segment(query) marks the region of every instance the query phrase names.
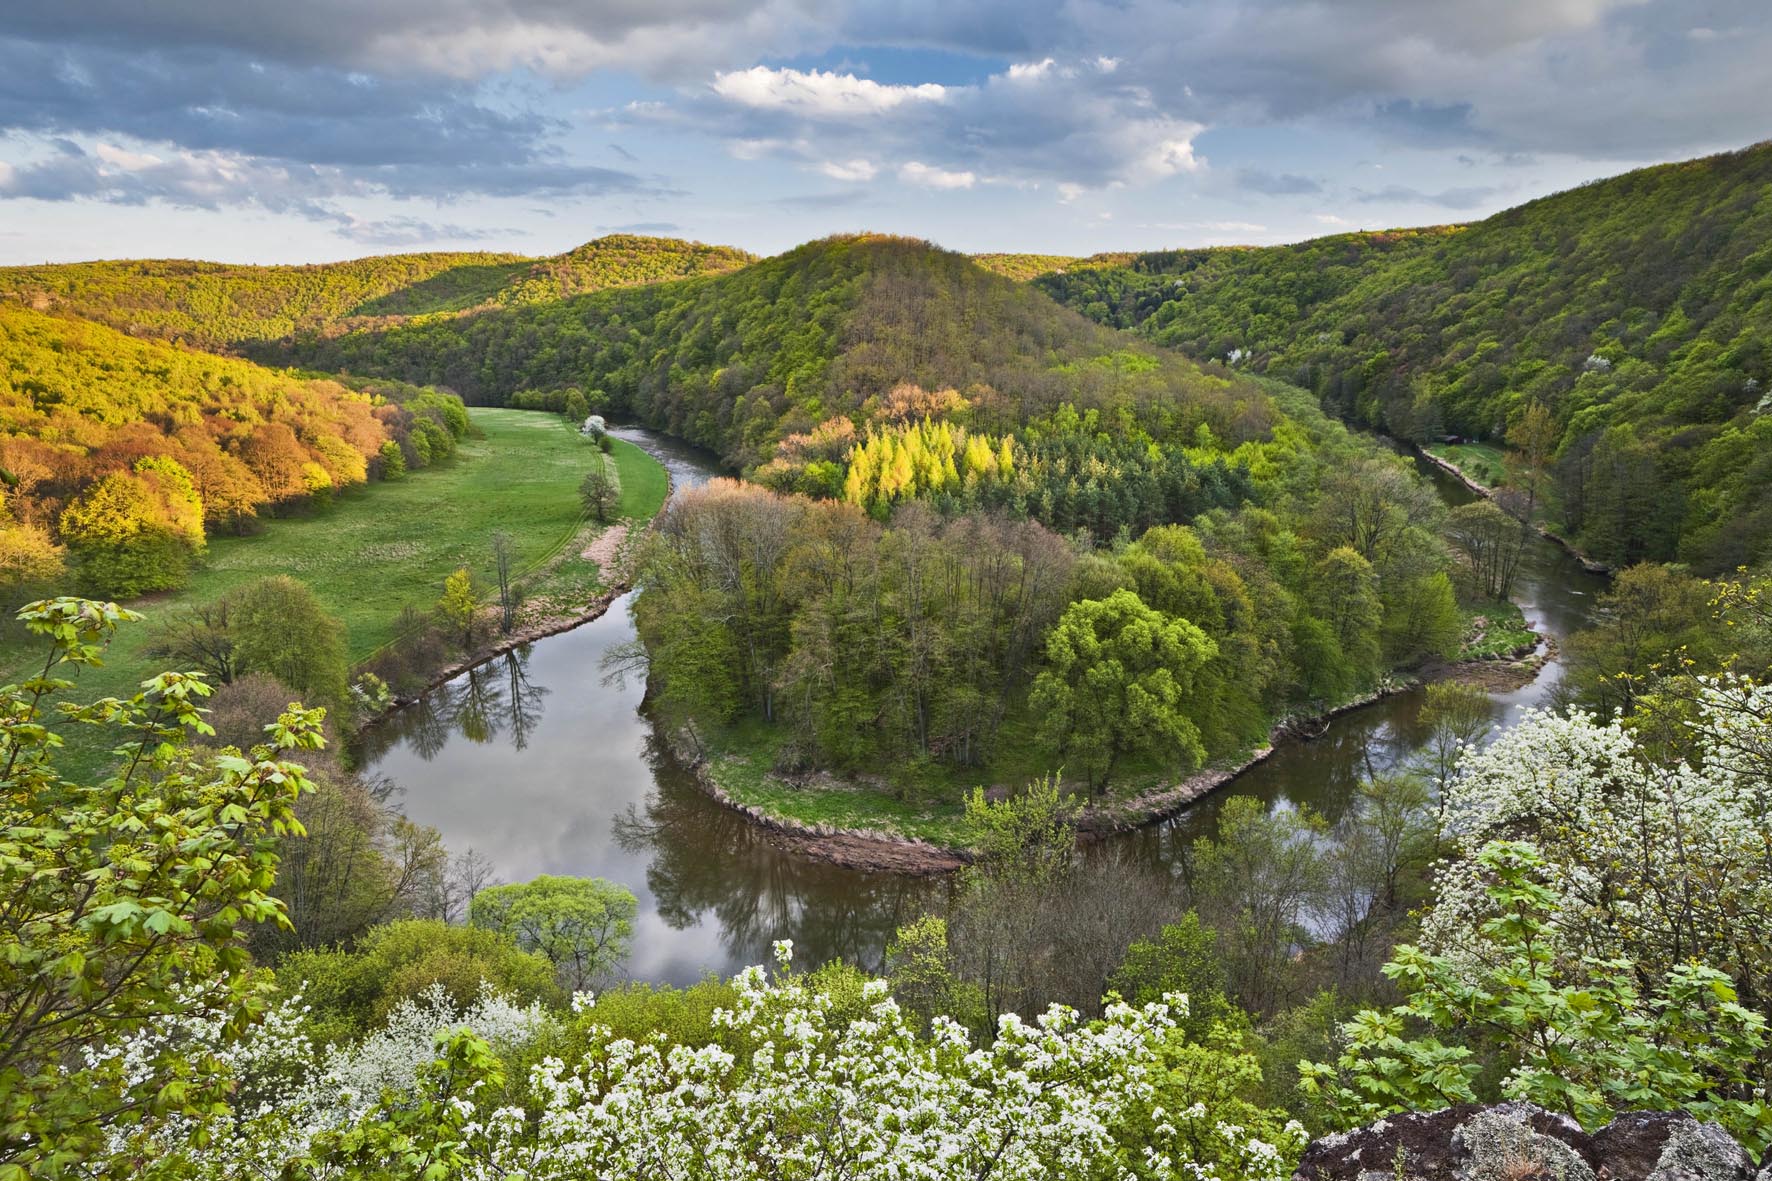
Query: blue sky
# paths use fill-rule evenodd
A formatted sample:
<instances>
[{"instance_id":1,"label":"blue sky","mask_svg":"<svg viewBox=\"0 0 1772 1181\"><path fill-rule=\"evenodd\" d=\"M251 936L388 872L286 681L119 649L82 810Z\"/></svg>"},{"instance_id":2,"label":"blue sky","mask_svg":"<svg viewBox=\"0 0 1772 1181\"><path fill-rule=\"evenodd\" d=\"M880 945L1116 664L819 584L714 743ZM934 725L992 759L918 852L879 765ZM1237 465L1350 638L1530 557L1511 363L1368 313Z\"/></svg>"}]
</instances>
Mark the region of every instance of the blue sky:
<instances>
[{"instance_id":1,"label":"blue sky","mask_svg":"<svg viewBox=\"0 0 1772 1181\"><path fill-rule=\"evenodd\" d=\"M1772 136L1772 8L1758 0L579 0L68 0L14 7L0 27L0 262L170 256L295 263L412 249L485 249L551 254L612 230L670 234L773 252L826 233L865 229L917 234L956 249L1057 252L1291 241L1347 229L1462 221L1636 165L1742 146Z\"/></svg>"}]
</instances>

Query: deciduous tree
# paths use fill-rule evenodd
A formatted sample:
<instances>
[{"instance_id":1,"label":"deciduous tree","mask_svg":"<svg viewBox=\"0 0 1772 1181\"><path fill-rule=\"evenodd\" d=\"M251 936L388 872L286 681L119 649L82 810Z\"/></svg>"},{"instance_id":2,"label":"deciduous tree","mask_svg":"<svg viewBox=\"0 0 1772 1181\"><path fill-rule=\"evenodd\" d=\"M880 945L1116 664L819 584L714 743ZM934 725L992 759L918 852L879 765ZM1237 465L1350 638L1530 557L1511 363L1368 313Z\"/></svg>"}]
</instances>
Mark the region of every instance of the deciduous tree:
<instances>
[{"instance_id":1,"label":"deciduous tree","mask_svg":"<svg viewBox=\"0 0 1772 1181\"><path fill-rule=\"evenodd\" d=\"M232 1087L212 1056L187 1057L173 1042L129 1068L108 1048L155 1024L199 1015L219 1024L227 1041L240 1036L267 1004L263 988L251 975L245 935L255 924L288 922L271 890L278 864L277 841L295 827L294 807L307 786L303 767L280 758L320 742L318 712L291 708L252 754L215 760L193 758L182 746L187 736L205 731L199 706L209 687L184 673L161 673L129 700L84 705L60 702L75 685L67 676L94 662L120 625L140 618L111 605L58 598L33 604L20 613L27 628L50 648L42 673L5 692L0 754L0 1028L0 1171L54 1176L97 1153L115 1127L152 1117L208 1115ZM53 712L113 733L123 757L112 773L97 781L71 781L58 763L61 746L48 722Z\"/></svg>"},{"instance_id":2,"label":"deciduous tree","mask_svg":"<svg viewBox=\"0 0 1772 1181\"><path fill-rule=\"evenodd\" d=\"M605 879L543 875L528 882L493 886L480 891L469 906L469 924L511 936L524 949L539 952L556 965L567 988L583 989L616 969L626 958L638 901L630 891Z\"/></svg>"},{"instance_id":3,"label":"deciduous tree","mask_svg":"<svg viewBox=\"0 0 1772 1181\"><path fill-rule=\"evenodd\" d=\"M1104 600L1083 600L1068 607L1046 640L1047 667L1034 681L1032 704L1041 717L1041 731L1048 743L1082 772L1095 793L1104 791L1117 763L1127 752L1158 752L1181 770L1191 770L1204 756L1198 728L1190 716L1198 671L1217 653L1217 645L1190 621L1166 617L1146 605L1135 592L1120 589Z\"/></svg>"}]
</instances>

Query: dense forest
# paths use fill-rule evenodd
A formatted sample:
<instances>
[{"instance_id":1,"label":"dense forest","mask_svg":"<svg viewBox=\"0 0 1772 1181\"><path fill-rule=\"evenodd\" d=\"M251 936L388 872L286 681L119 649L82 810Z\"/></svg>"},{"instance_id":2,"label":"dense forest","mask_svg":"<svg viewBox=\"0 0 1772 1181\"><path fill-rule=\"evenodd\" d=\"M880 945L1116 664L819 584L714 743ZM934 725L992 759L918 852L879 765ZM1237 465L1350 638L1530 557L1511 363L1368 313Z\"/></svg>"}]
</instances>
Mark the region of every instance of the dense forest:
<instances>
[{"instance_id":1,"label":"dense forest","mask_svg":"<svg viewBox=\"0 0 1772 1181\"><path fill-rule=\"evenodd\" d=\"M731 270L753 259L738 249L632 235L609 235L548 259L489 253L432 253L382 256L335 263L294 266L240 266L179 260L140 260L0 268L0 298L40 310L64 310L135 335L157 337L212 350L243 349L298 333L328 331L344 324L549 300L581 292Z\"/></svg>"},{"instance_id":2,"label":"dense forest","mask_svg":"<svg viewBox=\"0 0 1772 1181\"><path fill-rule=\"evenodd\" d=\"M978 265L995 273L1019 280L1031 280L1041 276L1074 268L1100 268L1130 266L1139 256L1134 252L1108 252L1085 257L1030 253L984 253L970 256Z\"/></svg>"},{"instance_id":3,"label":"dense forest","mask_svg":"<svg viewBox=\"0 0 1772 1181\"><path fill-rule=\"evenodd\" d=\"M960 392L968 400L972 425L985 430L1007 430L1065 405L1099 409L1119 429L1136 419L1155 434L1190 434L1203 425L1231 445L1265 435L1276 415L1259 385L1202 369L1173 353L1140 346L956 255L913 240L872 235L823 239L718 278L598 293L553 303L300 342L290 357L316 369L378 375L458 390L469 403L502 404L528 391L583 387L593 408L626 415L720 453L732 465L747 470L770 459L779 441L839 416L867 416L900 384Z\"/></svg>"},{"instance_id":4,"label":"dense forest","mask_svg":"<svg viewBox=\"0 0 1772 1181\"><path fill-rule=\"evenodd\" d=\"M1469 226L1340 235L1292 246L1175 251L1141 255L1124 265L1064 270L1035 280L1044 290L1092 316L1188 353L1262 371L1309 388L1336 414L1418 441L1455 435L1502 441L1535 401L1549 409L1555 424L1553 517L1589 552L1610 563L1679 558L1714 571L1764 558L1771 536L1772 352L1772 144L1733 153L1646 169L1531 202Z\"/></svg>"},{"instance_id":5,"label":"dense forest","mask_svg":"<svg viewBox=\"0 0 1772 1181\"><path fill-rule=\"evenodd\" d=\"M244 361L133 338L95 323L0 305L0 478L5 484L5 521L0 527L0 561L7 593L53 580L70 560L76 577L91 590L122 597L179 586L210 530L246 530L260 514L328 498L343 488L426 466L451 454L468 423L458 398L388 382L344 383L298 378Z\"/></svg>"}]
</instances>

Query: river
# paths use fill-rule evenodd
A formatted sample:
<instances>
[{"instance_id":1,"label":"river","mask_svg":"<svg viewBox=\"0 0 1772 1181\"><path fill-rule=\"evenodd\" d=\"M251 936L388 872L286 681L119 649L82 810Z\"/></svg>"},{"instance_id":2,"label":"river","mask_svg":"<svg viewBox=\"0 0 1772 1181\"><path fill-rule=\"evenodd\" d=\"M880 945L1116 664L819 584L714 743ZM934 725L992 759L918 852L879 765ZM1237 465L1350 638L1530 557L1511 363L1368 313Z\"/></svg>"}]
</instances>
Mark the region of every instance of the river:
<instances>
[{"instance_id":1,"label":"river","mask_svg":"<svg viewBox=\"0 0 1772 1181\"><path fill-rule=\"evenodd\" d=\"M861 873L807 860L777 848L761 830L708 799L660 745L639 709L644 687L636 678L613 679L604 672L608 652L635 639L626 595L600 618L466 672L364 735L359 753L364 771L389 778L402 788L401 807L414 822L435 826L452 852L472 849L489 859L501 880L523 880L542 873L600 876L630 887L640 902L627 972L635 979L681 984L767 960L772 940L792 937L802 965L837 957L876 967L894 927L921 912L942 884L890 875ZM1274 808L1308 806L1335 820L1363 775L1395 766L1419 748L1421 692L1414 690L1340 716L1317 739L1284 747L1215 795L1164 823L1116 839L1143 860L1170 865L1187 842L1209 830L1225 797L1253 795ZM1534 537L1514 594L1541 633L1561 637L1587 621L1602 578L1586 573L1561 547ZM615 433L645 447L667 465L676 488L694 486L717 474L712 458L652 432L628 428ZM1562 674L1554 660L1527 686L1492 698L1501 725L1545 699ZM1450 504L1474 494L1425 461L1419 465Z\"/></svg>"}]
</instances>

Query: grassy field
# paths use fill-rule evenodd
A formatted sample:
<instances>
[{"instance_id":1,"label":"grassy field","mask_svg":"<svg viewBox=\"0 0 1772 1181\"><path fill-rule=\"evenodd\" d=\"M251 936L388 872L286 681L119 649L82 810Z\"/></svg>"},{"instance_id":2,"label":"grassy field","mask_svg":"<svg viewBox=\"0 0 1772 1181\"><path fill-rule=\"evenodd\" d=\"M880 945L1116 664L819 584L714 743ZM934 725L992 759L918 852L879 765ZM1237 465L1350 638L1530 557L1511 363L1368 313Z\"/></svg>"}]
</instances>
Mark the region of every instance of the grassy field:
<instances>
[{"instance_id":1,"label":"grassy field","mask_svg":"<svg viewBox=\"0 0 1772 1181\"><path fill-rule=\"evenodd\" d=\"M1431 454L1456 465L1470 478L1489 488L1497 487L1504 482L1506 474L1503 449L1492 445L1481 443L1461 443L1457 444L1429 444L1425 449Z\"/></svg>"},{"instance_id":2,"label":"grassy field","mask_svg":"<svg viewBox=\"0 0 1772 1181\"><path fill-rule=\"evenodd\" d=\"M359 661L394 638L394 623L405 605L428 608L436 602L447 574L466 564L486 586L494 585L490 538L499 529L511 534L517 556L516 569L540 573L549 590L569 579L574 587L595 583L596 567L565 547L590 540L597 528L585 524L577 489L596 448L555 414L478 408L471 411L475 432L451 461L400 480L356 489L312 515L269 521L258 536L213 538L202 566L184 590L127 604L148 618L123 630L102 667L83 677L80 698L127 694L158 667L144 654L155 619L180 606L206 602L259 577L287 573L309 584L329 611L345 624L352 661ZM614 440L624 516L648 518L662 505L669 479L662 467L636 446ZM38 648L13 623L0 643L0 677L14 683L37 659Z\"/></svg>"}]
</instances>

